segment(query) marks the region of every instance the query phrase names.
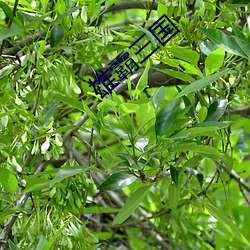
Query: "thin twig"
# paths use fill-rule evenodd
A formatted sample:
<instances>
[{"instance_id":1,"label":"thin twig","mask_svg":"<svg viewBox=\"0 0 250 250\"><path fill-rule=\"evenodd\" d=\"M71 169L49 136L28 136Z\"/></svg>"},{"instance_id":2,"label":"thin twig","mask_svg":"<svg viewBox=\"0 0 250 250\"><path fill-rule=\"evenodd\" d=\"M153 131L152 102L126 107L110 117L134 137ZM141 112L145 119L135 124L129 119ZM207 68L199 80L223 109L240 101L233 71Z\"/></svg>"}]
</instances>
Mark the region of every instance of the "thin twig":
<instances>
[{"instance_id":1,"label":"thin twig","mask_svg":"<svg viewBox=\"0 0 250 250\"><path fill-rule=\"evenodd\" d=\"M12 70L19 69L17 68L21 67L20 62L22 62L26 59L27 55L25 55L19 58L19 59L14 61L12 64L8 65L1 69L0 70L0 77L4 75L7 71ZM46 45L45 48L45 53L50 51L51 48L50 45Z\"/></svg>"},{"instance_id":2,"label":"thin twig","mask_svg":"<svg viewBox=\"0 0 250 250\"><path fill-rule=\"evenodd\" d=\"M15 1L12 13L13 13L13 16L15 16L19 0L15 0ZM0 48L0 55L2 55L2 53L6 43L6 42L5 38L2 42L2 44ZM12 24L12 20L9 19L8 22L8 28L10 28Z\"/></svg>"},{"instance_id":3,"label":"thin twig","mask_svg":"<svg viewBox=\"0 0 250 250\"><path fill-rule=\"evenodd\" d=\"M239 185L240 190L245 200L248 205L249 207L250 205L250 200L248 198L241 185Z\"/></svg>"},{"instance_id":4,"label":"thin twig","mask_svg":"<svg viewBox=\"0 0 250 250\"><path fill-rule=\"evenodd\" d=\"M38 82L38 87L37 92L36 99L33 109L33 114L36 115L36 113L38 105L40 95L41 85L41 79L39 83Z\"/></svg>"},{"instance_id":5,"label":"thin twig","mask_svg":"<svg viewBox=\"0 0 250 250\"><path fill-rule=\"evenodd\" d=\"M230 170L223 164L225 163L220 163L222 164L218 164L220 168L221 168L227 172L230 176L230 177L238 182L240 186L242 186L246 191L250 192L250 186L237 174L234 170Z\"/></svg>"},{"instance_id":6,"label":"thin twig","mask_svg":"<svg viewBox=\"0 0 250 250\"><path fill-rule=\"evenodd\" d=\"M202 195L205 195L207 198L207 195L206 195L209 188L213 182L217 174L219 173L217 169L217 172L216 170L213 176L208 184L204 190L197 195L198 197Z\"/></svg>"},{"instance_id":7,"label":"thin twig","mask_svg":"<svg viewBox=\"0 0 250 250\"><path fill-rule=\"evenodd\" d=\"M18 216L16 213L9 217L9 218L5 224L0 235L0 244L2 240L6 240L5 239L9 234L10 233L13 226L15 222L18 217ZM27 201L29 197L31 194L31 192L27 192L26 194L25 192L17 202L14 208L15 209L19 209L23 207ZM36 169L35 174L37 174L44 171L44 170L48 164L47 162L44 162Z\"/></svg>"},{"instance_id":8,"label":"thin twig","mask_svg":"<svg viewBox=\"0 0 250 250\"><path fill-rule=\"evenodd\" d=\"M152 4L151 4L150 8L147 13L146 19L142 25L143 29L145 27L146 23L146 21L148 21L150 17L152 9L155 3L155 0L153 0Z\"/></svg>"},{"instance_id":9,"label":"thin twig","mask_svg":"<svg viewBox=\"0 0 250 250\"><path fill-rule=\"evenodd\" d=\"M157 246L159 243L159 245L164 248L161 249L171 249L171 245L166 244L167 241L163 241L163 239L167 240L168 238L168 242L173 242L173 240L168 237L161 232L160 230L156 229L155 231L149 230L151 231L143 230L142 229L142 233L143 233L145 237L150 236L155 238ZM108 191L106 193L113 204L114 204L118 207L122 207L124 204L124 202L117 193L118 192ZM131 217L133 224L136 220L137 225L140 225L140 228L145 228L147 227L145 223L146 221L148 225L149 218L145 217L145 222L136 214L132 214ZM78 163L79 164L83 166L86 165L86 160L82 155L81 153L74 149L73 154L75 159ZM95 171L91 173L93 179L97 185L100 185L103 181L104 178L101 173ZM98 161L98 165L101 165L97 167L103 168L103 167L100 161ZM153 228L150 226L151 230ZM151 225L151 222L149 222L150 224Z\"/></svg>"}]
</instances>

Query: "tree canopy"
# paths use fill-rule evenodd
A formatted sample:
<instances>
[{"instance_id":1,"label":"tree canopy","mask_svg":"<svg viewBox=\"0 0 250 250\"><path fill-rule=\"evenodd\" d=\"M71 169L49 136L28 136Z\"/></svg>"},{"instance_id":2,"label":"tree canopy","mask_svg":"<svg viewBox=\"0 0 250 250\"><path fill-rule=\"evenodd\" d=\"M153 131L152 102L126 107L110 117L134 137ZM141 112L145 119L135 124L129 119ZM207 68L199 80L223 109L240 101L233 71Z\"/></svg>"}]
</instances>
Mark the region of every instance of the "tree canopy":
<instances>
[{"instance_id":1,"label":"tree canopy","mask_svg":"<svg viewBox=\"0 0 250 250\"><path fill-rule=\"evenodd\" d=\"M249 166L250 154L250 73L250 17L248 0L231 0L227 1L181 0L124 1L110 0L8 0L0 2L0 133L0 249L20 250L25 249L43 250L54 249L140 249L202 249L239 250L250 249L250 170ZM158 32L155 25L164 19L173 29L163 37L167 29Z\"/></svg>"}]
</instances>

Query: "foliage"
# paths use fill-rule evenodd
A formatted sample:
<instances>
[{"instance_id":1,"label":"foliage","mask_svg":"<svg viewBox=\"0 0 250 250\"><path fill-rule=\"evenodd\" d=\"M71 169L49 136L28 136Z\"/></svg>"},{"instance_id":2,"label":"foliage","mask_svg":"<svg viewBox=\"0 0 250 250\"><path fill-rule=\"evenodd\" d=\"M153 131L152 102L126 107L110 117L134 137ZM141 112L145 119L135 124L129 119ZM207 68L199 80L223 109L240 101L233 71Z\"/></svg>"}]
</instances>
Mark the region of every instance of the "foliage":
<instances>
[{"instance_id":1,"label":"foliage","mask_svg":"<svg viewBox=\"0 0 250 250\"><path fill-rule=\"evenodd\" d=\"M250 194L249 177L250 118L249 53L250 49L248 1L187 0L142 2L107 0L92 1L74 0L40 1L28 0L0 1L0 106L0 130L1 134L0 151L0 243L1 249L166 249L250 249L249 215ZM179 33L155 53L127 80L122 83L109 95L102 99L89 86L89 79L95 79L95 71L108 68L108 64L122 51L127 51L135 62L139 62L157 46L158 42L148 31L143 39L152 43L140 53L136 54L140 46L129 47L156 20L163 14L167 15L179 29Z\"/></svg>"}]
</instances>

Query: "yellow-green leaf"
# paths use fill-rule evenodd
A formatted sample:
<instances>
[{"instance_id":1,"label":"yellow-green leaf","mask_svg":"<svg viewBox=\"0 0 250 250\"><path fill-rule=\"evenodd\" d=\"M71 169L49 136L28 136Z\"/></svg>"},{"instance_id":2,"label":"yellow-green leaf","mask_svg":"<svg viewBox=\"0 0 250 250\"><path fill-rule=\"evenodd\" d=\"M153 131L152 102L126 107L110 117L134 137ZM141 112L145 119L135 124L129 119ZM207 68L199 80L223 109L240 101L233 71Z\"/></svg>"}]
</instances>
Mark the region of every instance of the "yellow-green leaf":
<instances>
[{"instance_id":1,"label":"yellow-green leaf","mask_svg":"<svg viewBox=\"0 0 250 250\"><path fill-rule=\"evenodd\" d=\"M8 169L0 168L0 182L5 189L9 192L13 194L16 192L18 185L18 181L15 175L10 171Z\"/></svg>"},{"instance_id":2,"label":"yellow-green leaf","mask_svg":"<svg viewBox=\"0 0 250 250\"><path fill-rule=\"evenodd\" d=\"M174 182L171 182L168 190L168 200L169 206L173 211L176 210L180 196L180 189L176 186Z\"/></svg>"},{"instance_id":3,"label":"yellow-green leaf","mask_svg":"<svg viewBox=\"0 0 250 250\"><path fill-rule=\"evenodd\" d=\"M146 195L148 192L151 186L149 185L144 185L136 190L128 199L117 215L112 223L113 224L120 224L126 220L134 211L135 210Z\"/></svg>"}]
</instances>

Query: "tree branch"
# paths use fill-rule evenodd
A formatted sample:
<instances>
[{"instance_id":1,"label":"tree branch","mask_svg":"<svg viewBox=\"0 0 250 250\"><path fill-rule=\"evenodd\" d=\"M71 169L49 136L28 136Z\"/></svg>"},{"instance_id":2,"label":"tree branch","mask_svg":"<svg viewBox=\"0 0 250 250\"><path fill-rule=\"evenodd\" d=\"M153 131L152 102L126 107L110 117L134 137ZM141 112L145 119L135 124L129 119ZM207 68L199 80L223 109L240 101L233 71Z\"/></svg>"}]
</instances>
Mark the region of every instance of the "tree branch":
<instances>
[{"instance_id":1,"label":"tree branch","mask_svg":"<svg viewBox=\"0 0 250 250\"><path fill-rule=\"evenodd\" d=\"M143 29L145 27L146 23L147 20L148 22L152 9L154 8L152 8L155 3L155 0L153 0L152 4L151 4L150 8L147 13L146 19L142 25Z\"/></svg>"},{"instance_id":2,"label":"tree branch","mask_svg":"<svg viewBox=\"0 0 250 250\"><path fill-rule=\"evenodd\" d=\"M16 12L19 0L15 0L12 13L13 13L13 16L17 15L16 14ZM2 53L6 43L6 42L5 38L2 42L2 44L0 48L0 55L2 55ZM8 19L8 28L10 28L12 24L12 20Z\"/></svg>"},{"instance_id":3,"label":"tree branch","mask_svg":"<svg viewBox=\"0 0 250 250\"><path fill-rule=\"evenodd\" d=\"M250 116L250 106L241 106L243 107L239 107L238 109L230 109L230 113L233 114L240 115L244 117L249 118Z\"/></svg>"},{"instance_id":4,"label":"tree branch","mask_svg":"<svg viewBox=\"0 0 250 250\"><path fill-rule=\"evenodd\" d=\"M3 55L15 55L18 51L22 49L26 46L30 45L35 41L39 40L44 37L46 33L44 32L41 32L37 33L32 36L28 36L24 39L13 44L13 47L7 48L3 50Z\"/></svg>"},{"instance_id":5,"label":"tree branch","mask_svg":"<svg viewBox=\"0 0 250 250\"><path fill-rule=\"evenodd\" d=\"M70 130L65 133L63 137L64 142L66 143L70 136L72 136L79 128L81 126L86 122L89 117L88 115L84 113L78 120L78 121L74 123L74 126L76 126L76 128ZM126 82L120 84L113 90L117 93L119 93L123 91L127 88L127 86ZM100 102L101 101L96 101L90 108L91 110L95 112L97 111L97 107Z\"/></svg>"},{"instance_id":6,"label":"tree branch","mask_svg":"<svg viewBox=\"0 0 250 250\"><path fill-rule=\"evenodd\" d=\"M0 235L0 243L8 236L11 231L12 228L18 216L17 214L13 214L13 215L9 217L9 218L5 224ZM19 209L23 207L27 201L29 197L31 194L31 192L27 192L26 194L25 192L17 202L14 208L15 209ZM37 174L44 171L44 170L48 164L48 162L43 162L36 170L34 174Z\"/></svg>"},{"instance_id":7,"label":"tree branch","mask_svg":"<svg viewBox=\"0 0 250 250\"><path fill-rule=\"evenodd\" d=\"M0 70L0 77L4 75L6 72L12 69L15 69L13 70L17 69L21 66L20 63L21 62L23 62L27 56L28 55L25 55L21 57L20 56L19 60L15 60L13 63L8 65L1 69ZM49 52L51 48L50 45L46 45L45 48L45 52Z\"/></svg>"},{"instance_id":8,"label":"tree branch","mask_svg":"<svg viewBox=\"0 0 250 250\"><path fill-rule=\"evenodd\" d=\"M237 173L233 170L229 170L226 166L226 165L222 163L223 164L219 164L219 167L226 171L230 176L230 177L238 182L240 186L242 186L246 191L250 192L250 187Z\"/></svg>"},{"instance_id":9,"label":"tree branch","mask_svg":"<svg viewBox=\"0 0 250 250\"><path fill-rule=\"evenodd\" d=\"M102 11L104 11L104 13L112 12L123 11L121 10L132 9L148 9L148 6L150 6L150 9L155 10L157 10L157 3L151 4L151 2L144 2L146 3L139 2L133 1L135 2L124 2L116 3L111 6L106 10L105 11L105 6L102 7Z\"/></svg>"},{"instance_id":10,"label":"tree branch","mask_svg":"<svg viewBox=\"0 0 250 250\"><path fill-rule=\"evenodd\" d=\"M142 230L142 233L146 238L150 236L154 238L156 242L156 244L160 246L164 249L171 249L171 244L168 243L170 243L174 244L174 241L168 236L163 234L153 223L151 223L149 219L145 216L144 217L145 222L141 220L140 216L139 216L135 213L131 215L131 219L136 222L137 225L141 228L146 228L146 225L149 224L151 229L152 229L153 224L154 225L153 229L154 228L153 232L152 230L146 231L148 230ZM118 194L119 194L123 195L118 191L116 192L112 191L108 191L104 193L106 193L113 204L120 208L124 205L124 201L122 200ZM87 162L85 158L81 155L81 153L74 149L73 151L73 155L78 163L80 165L84 167ZM98 172L93 172L92 170L91 175L96 184L99 185L103 182L104 178L102 174ZM100 163L100 168L104 168L103 167L100 161L98 161L98 166Z\"/></svg>"}]
</instances>

